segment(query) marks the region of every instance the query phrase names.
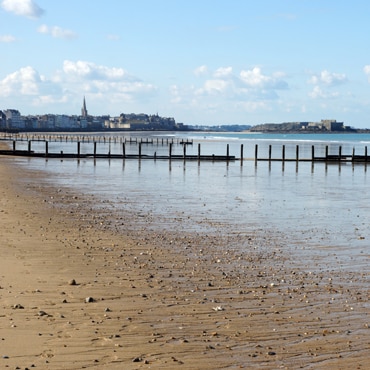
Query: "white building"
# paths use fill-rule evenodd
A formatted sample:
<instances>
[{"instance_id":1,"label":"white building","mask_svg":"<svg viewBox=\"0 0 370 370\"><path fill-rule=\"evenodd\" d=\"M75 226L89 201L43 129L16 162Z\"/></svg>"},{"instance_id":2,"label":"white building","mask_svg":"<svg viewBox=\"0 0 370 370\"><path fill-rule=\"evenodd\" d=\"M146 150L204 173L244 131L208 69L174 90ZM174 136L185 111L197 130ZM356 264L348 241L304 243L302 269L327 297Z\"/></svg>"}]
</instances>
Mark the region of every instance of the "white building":
<instances>
[{"instance_id":1,"label":"white building","mask_svg":"<svg viewBox=\"0 0 370 370\"><path fill-rule=\"evenodd\" d=\"M25 123L21 116L20 112L18 110L12 109L6 109L8 110L4 110L3 112L5 115L7 123L7 127L14 129L24 129L25 127Z\"/></svg>"}]
</instances>

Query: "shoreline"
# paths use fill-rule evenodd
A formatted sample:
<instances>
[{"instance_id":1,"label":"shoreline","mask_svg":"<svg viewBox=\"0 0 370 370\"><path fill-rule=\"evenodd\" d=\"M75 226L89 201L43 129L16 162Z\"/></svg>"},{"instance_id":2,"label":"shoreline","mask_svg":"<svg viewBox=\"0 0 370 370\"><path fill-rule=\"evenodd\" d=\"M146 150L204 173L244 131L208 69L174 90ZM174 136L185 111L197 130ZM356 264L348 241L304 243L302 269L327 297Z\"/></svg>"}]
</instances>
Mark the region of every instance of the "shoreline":
<instances>
[{"instance_id":1,"label":"shoreline","mask_svg":"<svg viewBox=\"0 0 370 370\"><path fill-rule=\"evenodd\" d=\"M66 188L54 188L35 173L15 167L12 158L4 158L0 164L1 199L0 203L1 229L0 295L2 307L0 330L2 366L12 368L33 367L43 369L79 369L88 367L118 369L172 369L180 366L185 369L263 368L313 368L338 369L367 368L369 346L368 341L369 331L367 271L331 271L329 265L312 271L305 265L315 261L300 261L299 267L283 244L288 242L272 238L267 231L259 230L254 234L226 236L148 229L146 218L127 212L116 224L108 205L98 213L91 208L92 197L77 194Z\"/></svg>"}]
</instances>

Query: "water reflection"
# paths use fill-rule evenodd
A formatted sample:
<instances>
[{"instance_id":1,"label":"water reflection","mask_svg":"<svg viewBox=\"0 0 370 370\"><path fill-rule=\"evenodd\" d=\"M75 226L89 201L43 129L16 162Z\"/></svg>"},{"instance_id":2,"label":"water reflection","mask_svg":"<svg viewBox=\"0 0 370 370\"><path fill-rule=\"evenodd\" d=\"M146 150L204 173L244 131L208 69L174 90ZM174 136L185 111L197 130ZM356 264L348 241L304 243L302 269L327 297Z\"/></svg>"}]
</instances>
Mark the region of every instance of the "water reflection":
<instances>
[{"instance_id":1,"label":"water reflection","mask_svg":"<svg viewBox=\"0 0 370 370\"><path fill-rule=\"evenodd\" d=\"M368 248L364 242L369 239L370 207L366 200L370 198L370 189L366 163L341 163L285 161L281 162L248 160L219 162L215 161L181 160L108 159L64 160L37 158L16 158L17 163L35 171L42 171L48 174L48 179L58 186L71 187L86 194L92 193L115 204L118 212L129 204L133 207L137 206L159 217L166 217L168 228L180 214L188 230L197 230L203 227L226 228L237 230L252 231L257 227L277 230L288 235L290 243L303 243L307 246L334 245L354 248ZM286 158L297 158L297 143L286 143L285 148ZM99 143L98 152L102 150L100 146L115 153L121 151L121 143ZM202 153L220 153L225 143L201 147ZM300 146L299 156L304 158L311 155L311 144ZM158 153L168 154L169 146L158 143L155 148ZM137 153L137 143L126 144L127 153ZM81 152L91 151L92 142L81 146ZM332 144L328 149L329 153L339 151L339 144ZM268 155L269 145L257 149L262 155ZM63 151L75 150L75 143L67 143ZM282 146L271 146L272 155L281 151ZM316 153L325 153L325 144L316 149ZM230 155L234 154L239 146L230 145ZM343 145L342 153L347 154L351 145ZM246 151L255 149L255 144L242 148ZM182 149L174 145L172 150L178 153ZM198 152L198 146L193 147L186 150ZM143 155L149 147L143 145Z\"/></svg>"}]
</instances>

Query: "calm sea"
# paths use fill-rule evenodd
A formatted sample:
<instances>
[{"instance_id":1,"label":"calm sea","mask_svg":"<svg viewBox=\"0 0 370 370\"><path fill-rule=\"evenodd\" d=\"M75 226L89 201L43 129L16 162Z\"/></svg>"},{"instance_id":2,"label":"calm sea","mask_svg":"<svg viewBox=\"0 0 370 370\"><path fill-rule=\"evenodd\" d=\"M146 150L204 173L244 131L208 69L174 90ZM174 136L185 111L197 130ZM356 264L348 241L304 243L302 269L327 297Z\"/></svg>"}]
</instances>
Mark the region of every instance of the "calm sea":
<instances>
[{"instance_id":1,"label":"calm sea","mask_svg":"<svg viewBox=\"0 0 370 370\"><path fill-rule=\"evenodd\" d=\"M213 231L221 233L246 233L261 230L270 232L272 238L279 234L286 245L341 257L345 268L350 267L354 257L362 259L353 264L364 264L370 253L370 180L368 166L363 163L332 164L304 162L257 162L253 161L256 145L258 145L258 156L267 158L270 144L272 149L272 157L281 157L283 144L286 149L286 158L295 158L298 144L300 158L310 158L313 144L317 155L324 155L327 145L330 154L337 154L341 146L343 154L363 154L366 146L370 146L370 134L281 134L201 133L116 133L110 135L112 139L98 144L97 153L122 153L122 144L113 141L113 137L122 136L154 139L154 144L142 144L142 153L168 154L167 140L193 140L193 145L186 145L187 154L196 154L200 143L202 154L224 155L229 144L229 154L239 157L243 146L245 161L212 162L153 160L92 159L69 160L34 158L16 158L17 163L31 170L46 172L49 180L57 187L69 187L87 194L93 194L103 202L109 202L115 210L132 210L162 221L161 227L170 229L174 227L197 231ZM49 152L76 152L76 143L49 142ZM93 153L92 143L87 141L81 144L81 151ZM126 144L126 153L137 153L138 144ZM183 151L183 146L174 144L173 152L180 155ZM43 150L44 143L33 142L33 150ZM27 143L16 143L19 149Z\"/></svg>"}]
</instances>

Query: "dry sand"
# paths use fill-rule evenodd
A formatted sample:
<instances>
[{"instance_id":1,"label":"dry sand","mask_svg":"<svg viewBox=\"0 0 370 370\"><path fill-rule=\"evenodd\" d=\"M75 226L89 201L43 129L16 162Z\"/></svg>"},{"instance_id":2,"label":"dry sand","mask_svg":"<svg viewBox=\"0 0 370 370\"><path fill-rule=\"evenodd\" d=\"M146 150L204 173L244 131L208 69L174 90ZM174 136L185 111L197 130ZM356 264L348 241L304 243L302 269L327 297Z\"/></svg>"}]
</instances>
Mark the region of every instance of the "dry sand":
<instances>
[{"instance_id":1,"label":"dry sand","mask_svg":"<svg viewBox=\"0 0 370 370\"><path fill-rule=\"evenodd\" d=\"M101 213L91 210L92 199L67 189L55 189L36 173L30 173L13 166L13 158L0 158L0 246L1 250L0 269L0 368L21 369L81 369L85 368L110 369L220 369L254 368L263 369L369 369L370 353L369 305L369 273L356 267L342 270L310 260L305 263L301 251L294 252L287 238L276 239L266 231L258 230L255 234L209 235L164 230L150 231L149 222L143 215L129 214L116 219L108 204L101 206Z\"/></svg>"}]
</instances>

